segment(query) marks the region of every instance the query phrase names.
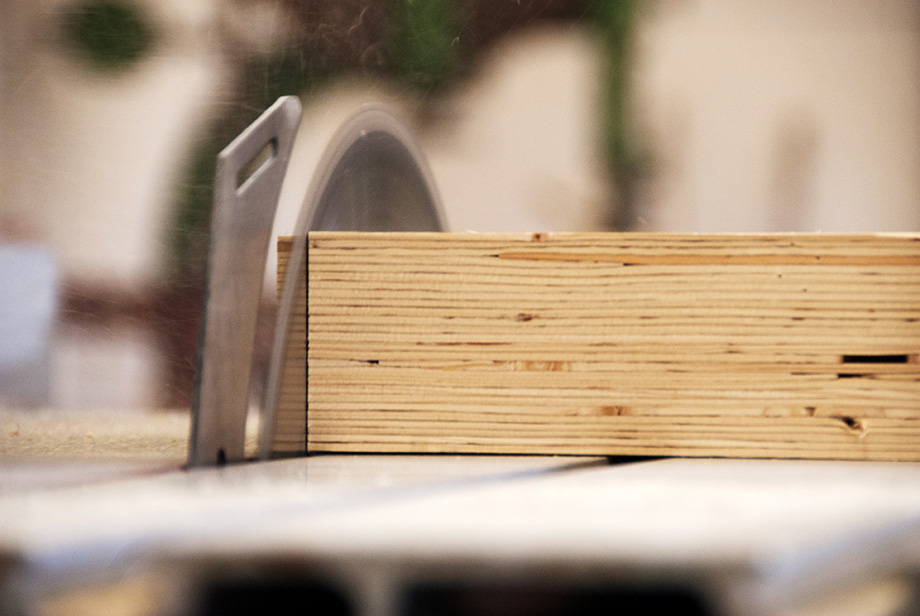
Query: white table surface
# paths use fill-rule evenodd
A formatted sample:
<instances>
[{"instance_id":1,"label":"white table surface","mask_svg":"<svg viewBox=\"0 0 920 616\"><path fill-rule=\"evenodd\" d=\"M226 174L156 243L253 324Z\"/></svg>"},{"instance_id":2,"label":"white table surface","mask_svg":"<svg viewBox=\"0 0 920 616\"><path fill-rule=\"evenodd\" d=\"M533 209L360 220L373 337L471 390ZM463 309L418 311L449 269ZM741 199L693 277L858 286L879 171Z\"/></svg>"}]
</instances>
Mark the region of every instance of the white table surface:
<instances>
[{"instance_id":1,"label":"white table surface","mask_svg":"<svg viewBox=\"0 0 920 616\"><path fill-rule=\"evenodd\" d=\"M519 578L564 583L585 580L686 582L714 595L728 612L785 613L810 596L831 595L860 584L915 574L920 563L920 464L758 460L670 459L610 463L604 458L473 456L329 455L189 471L180 470L173 451L158 459L85 455L82 459L0 458L0 571L6 561L6 589L26 600L51 589L90 584L148 566L184 570L192 578L235 567L266 568L285 562L286 571L327 569L330 574L378 589L420 580Z\"/></svg>"}]
</instances>

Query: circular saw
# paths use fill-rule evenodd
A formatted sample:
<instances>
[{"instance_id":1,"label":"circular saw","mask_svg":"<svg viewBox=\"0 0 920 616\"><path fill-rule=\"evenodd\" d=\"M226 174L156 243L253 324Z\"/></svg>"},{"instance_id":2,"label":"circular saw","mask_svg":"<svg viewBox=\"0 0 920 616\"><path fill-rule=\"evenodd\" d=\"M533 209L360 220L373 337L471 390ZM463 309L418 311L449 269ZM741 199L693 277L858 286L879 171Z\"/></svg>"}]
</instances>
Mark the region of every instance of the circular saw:
<instances>
[{"instance_id":1,"label":"circular saw","mask_svg":"<svg viewBox=\"0 0 920 616\"><path fill-rule=\"evenodd\" d=\"M200 340L188 464L197 467L243 460L255 336L259 318L259 302L276 207L302 112L298 98L282 97L218 156L204 316ZM294 240L281 290L275 330L260 412L259 457L270 456L280 398L289 358L287 341L295 320L296 298L305 283L306 236L309 231L443 231L444 221L440 201L421 150L407 125L390 109L381 105L366 105L346 120L330 141L313 176L293 233Z\"/></svg>"}]
</instances>

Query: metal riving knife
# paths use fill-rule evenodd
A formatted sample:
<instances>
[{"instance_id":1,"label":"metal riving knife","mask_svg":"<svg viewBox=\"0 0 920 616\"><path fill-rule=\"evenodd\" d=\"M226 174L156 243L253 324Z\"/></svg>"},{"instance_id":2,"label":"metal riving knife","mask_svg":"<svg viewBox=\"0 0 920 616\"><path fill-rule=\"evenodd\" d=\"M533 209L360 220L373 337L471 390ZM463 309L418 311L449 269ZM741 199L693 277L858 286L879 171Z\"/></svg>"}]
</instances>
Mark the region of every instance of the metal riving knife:
<instances>
[{"instance_id":1,"label":"metal riving knife","mask_svg":"<svg viewBox=\"0 0 920 616\"><path fill-rule=\"evenodd\" d=\"M267 253L279 195L301 114L301 106L297 97L282 97L220 153L217 162L205 309L201 330L188 463L191 467L243 460L252 358Z\"/></svg>"}]
</instances>

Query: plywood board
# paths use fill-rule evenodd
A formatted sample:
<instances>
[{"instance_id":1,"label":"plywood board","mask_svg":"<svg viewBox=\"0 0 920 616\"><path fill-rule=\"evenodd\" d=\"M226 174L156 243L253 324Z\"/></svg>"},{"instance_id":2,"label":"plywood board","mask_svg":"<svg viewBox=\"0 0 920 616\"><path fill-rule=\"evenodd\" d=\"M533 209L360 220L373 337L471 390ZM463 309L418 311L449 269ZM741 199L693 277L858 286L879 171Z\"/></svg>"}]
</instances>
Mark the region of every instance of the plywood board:
<instances>
[{"instance_id":1,"label":"plywood board","mask_svg":"<svg viewBox=\"0 0 920 616\"><path fill-rule=\"evenodd\" d=\"M435 452L779 457L920 460L920 237L898 235L480 234L321 233L309 235L307 285L289 347L289 362L275 442L275 451ZM283 238L278 245L282 269L291 243Z\"/></svg>"}]
</instances>

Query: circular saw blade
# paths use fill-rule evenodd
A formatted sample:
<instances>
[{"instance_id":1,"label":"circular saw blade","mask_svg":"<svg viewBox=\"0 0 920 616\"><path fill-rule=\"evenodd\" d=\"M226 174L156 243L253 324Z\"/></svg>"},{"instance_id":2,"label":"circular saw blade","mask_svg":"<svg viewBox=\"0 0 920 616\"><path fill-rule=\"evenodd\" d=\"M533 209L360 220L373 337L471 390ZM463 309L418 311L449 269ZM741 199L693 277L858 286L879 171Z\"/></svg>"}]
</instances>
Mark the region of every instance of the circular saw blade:
<instances>
[{"instance_id":1,"label":"circular saw blade","mask_svg":"<svg viewBox=\"0 0 920 616\"><path fill-rule=\"evenodd\" d=\"M305 283L306 239L308 231L386 231L435 232L445 230L440 200L422 151L408 127L386 106L369 104L349 118L334 135L321 158L299 215L282 291L263 400L258 454L263 460L271 456L290 332L300 290Z\"/></svg>"},{"instance_id":2,"label":"circular saw blade","mask_svg":"<svg viewBox=\"0 0 920 616\"><path fill-rule=\"evenodd\" d=\"M443 227L440 203L425 159L410 131L392 112L381 106L369 106L362 109L348 120L335 135L320 162L304 206L308 216L308 231L441 231Z\"/></svg>"}]
</instances>

